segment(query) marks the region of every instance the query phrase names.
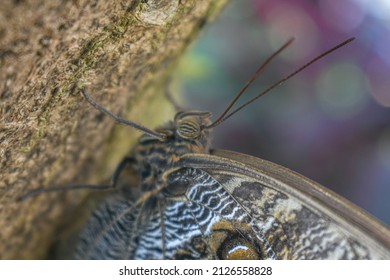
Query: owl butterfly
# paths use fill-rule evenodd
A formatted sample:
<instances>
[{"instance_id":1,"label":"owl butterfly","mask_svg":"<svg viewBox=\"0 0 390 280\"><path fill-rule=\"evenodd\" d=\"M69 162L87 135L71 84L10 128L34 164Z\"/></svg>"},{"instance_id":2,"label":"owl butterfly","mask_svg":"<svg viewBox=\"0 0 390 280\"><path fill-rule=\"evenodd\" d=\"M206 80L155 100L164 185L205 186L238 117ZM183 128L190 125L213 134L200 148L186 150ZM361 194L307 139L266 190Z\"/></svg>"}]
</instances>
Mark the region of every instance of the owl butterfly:
<instances>
[{"instance_id":1,"label":"owl butterfly","mask_svg":"<svg viewBox=\"0 0 390 280\"><path fill-rule=\"evenodd\" d=\"M112 178L112 184L108 186L73 186L73 188L115 189L92 214L80 237L75 254L76 259L390 259L390 230L363 211L324 187L296 173L276 164L251 156L229 151L209 149L211 129L325 55L350 42L352 38L322 54L267 89L234 111L230 112L232 107L245 90L272 59L292 42L292 39L271 56L257 71L250 81L246 84L223 114L215 121L211 123L209 112L185 111L177 113L174 120L155 130L151 130L113 114L94 101L85 91L83 95L92 106L108 115L118 122L141 130L145 133L131 152L118 166ZM125 174L131 174L137 181L126 180ZM41 190L35 193L64 189L60 188Z\"/></svg>"}]
</instances>

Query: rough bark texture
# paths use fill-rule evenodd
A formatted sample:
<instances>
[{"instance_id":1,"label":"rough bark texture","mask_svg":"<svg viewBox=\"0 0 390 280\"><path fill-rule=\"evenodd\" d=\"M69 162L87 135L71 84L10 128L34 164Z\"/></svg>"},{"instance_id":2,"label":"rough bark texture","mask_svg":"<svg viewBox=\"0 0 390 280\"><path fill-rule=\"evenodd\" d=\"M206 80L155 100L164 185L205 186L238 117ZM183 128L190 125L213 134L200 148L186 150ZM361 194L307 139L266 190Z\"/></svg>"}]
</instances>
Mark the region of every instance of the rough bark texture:
<instances>
[{"instance_id":1,"label":"rough bark texture","mask_svg":"<svg viewBox=\"0 0 390 280\"><path fill-rule=\"evenodd\" d=\"M106 108L150 127L162 122L171 107L160 94L166 77L171 73L172 63L183 51L203 25L216 14L227 0L157 0L153 1L125 0L101 1L97 0L51 1L30 0L20 1L4 0L0 7L0 96L1 100L0 153L0 259L13 259L47 258L50 245L57 239L64 220L74 211L88 193L83 191L46 194L20 202L15 200L30 189L80 182L97 183L111 174L115 165L139 135L134 129L113 132L114 122L88 105L80 94L80 89L85 89Z\"/></svg>"}]
</instances>

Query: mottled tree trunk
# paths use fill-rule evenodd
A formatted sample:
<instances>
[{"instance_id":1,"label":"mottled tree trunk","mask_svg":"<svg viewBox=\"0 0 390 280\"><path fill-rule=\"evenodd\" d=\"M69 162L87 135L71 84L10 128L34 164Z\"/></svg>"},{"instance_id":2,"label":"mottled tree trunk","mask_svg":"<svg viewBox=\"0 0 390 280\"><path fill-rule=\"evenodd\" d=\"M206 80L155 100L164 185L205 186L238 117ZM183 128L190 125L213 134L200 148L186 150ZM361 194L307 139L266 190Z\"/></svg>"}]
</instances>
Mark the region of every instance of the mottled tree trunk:
<instances>
[{"instance_id":1,"label":"mottled tree trunk","mask_svg":"<svg viewBox=\"0 0 390 280\"><path fill-rule=\"evenodd\" d=\"M0 259L47 258L50 245L58 239L65 220L73 214L86 195L85 191L46 194L20 202L16 201L19 196L34 188L84 182L97 183L109 176L120 159L128 150L140 133L128 127L126 132L113 130L115 123L109 118L91 107L80 95L80 90L85 89L106 108L152 128L163 121L173 109L161 94L164 82L172 72L174 62L198 32L200 28L216 14L227 0L152 0L146 1L124 0L101 1L97 0L51 1L30 0L22 1L3 0L0 7L0 87L1 105L0 146Z\"/></svg>"}]
</instances>

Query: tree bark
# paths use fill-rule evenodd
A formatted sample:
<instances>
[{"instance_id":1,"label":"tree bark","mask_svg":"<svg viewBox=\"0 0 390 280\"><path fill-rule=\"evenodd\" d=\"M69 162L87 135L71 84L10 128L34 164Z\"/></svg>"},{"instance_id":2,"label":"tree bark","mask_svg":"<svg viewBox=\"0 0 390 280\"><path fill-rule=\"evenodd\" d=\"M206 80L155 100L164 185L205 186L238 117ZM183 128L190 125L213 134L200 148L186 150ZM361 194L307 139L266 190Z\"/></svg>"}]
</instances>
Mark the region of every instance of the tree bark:
<instances>
[{"instance_id":1,"label":"tree bark","mask_svg":"<svg viewBox=\"0 0 390 280\"><path fill-rule=\"evenodd\" d=\"M0 8L0 79L1 115L0 138L0 259L18 259L47 258L50 246L57 239L64 221L74 212L88 193L84 191L44 194L18 203L17 198L33 189L75 183L98 183L109 176L119 161L128 151L140 133L131 128L124 130L113 129L115 124L111 119L91 107L79 93L84 89L100 103L111 111L152 128L173 112L172 108L161 94L165 81L171 74L175 61L203 26L218 13L227 0L150 0L114 1L85 0L63 1L59 0L47 1L34 0L18 1L4 0Z\"/></svg>"}]
</instances>

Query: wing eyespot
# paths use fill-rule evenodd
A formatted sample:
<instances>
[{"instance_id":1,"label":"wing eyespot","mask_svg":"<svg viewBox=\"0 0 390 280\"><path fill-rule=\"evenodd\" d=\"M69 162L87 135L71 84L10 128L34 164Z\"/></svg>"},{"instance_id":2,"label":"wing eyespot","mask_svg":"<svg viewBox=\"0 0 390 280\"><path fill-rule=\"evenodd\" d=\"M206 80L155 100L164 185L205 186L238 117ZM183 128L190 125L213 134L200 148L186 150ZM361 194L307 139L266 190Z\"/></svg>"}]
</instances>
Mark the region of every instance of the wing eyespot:
<instances>
[{"instance_id":1,"label":"wing eyespot","mask_svg":"<svg viewBox=\"0 0 390 280\"><path fill-rule=\"evenodd\" d=\"M247 241L239 237L235 236L230 238L226 238L224 242L222 243L218 252L218 258L226 260L257 260L264 259L263 257L254 246Z\"/></svg>"},{"instance_id":2,"label":"wing eyespot","mask_svg":"<svg viewBox=\"0 0 390 280\"><path fill-rule=\"evenodd\" d=\"M253 232L249 224L243 224L225 220L215 223L210 236L209 242L211 250L214 251L216 258L223 260L258 260L267 259L268 257L264 247L260 242L257 242Z\"/></svg>"}]
</instances>

